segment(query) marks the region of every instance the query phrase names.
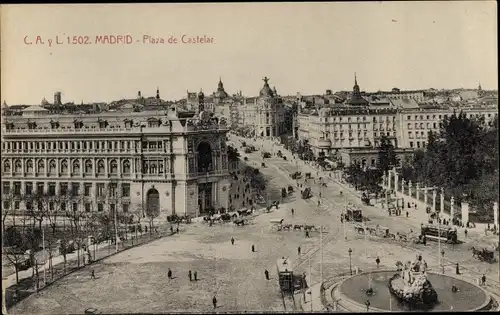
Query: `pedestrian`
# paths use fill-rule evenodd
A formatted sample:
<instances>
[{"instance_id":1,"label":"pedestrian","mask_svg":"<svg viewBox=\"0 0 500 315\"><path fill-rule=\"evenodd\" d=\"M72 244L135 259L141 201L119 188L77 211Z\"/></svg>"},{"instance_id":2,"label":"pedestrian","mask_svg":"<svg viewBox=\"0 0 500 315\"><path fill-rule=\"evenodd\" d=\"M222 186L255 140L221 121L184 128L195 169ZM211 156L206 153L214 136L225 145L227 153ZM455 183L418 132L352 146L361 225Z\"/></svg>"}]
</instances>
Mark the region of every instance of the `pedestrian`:
<instances>
[{"instance_id":1,"label":"pedestrian","mask_svg":"<svg viewBox=\"0 0 500 315\"><path fill-rule=\"evenodd\" d=\"M376 259L377 268L379 268L380 260L379 256L377 256Z\"/></svg>"},{"instance_id":2,"label":"pedestrian","mask_svg":"<svg viewBox=\"0 0 500 315\"><path fill-rule=\"evenodd\" d=\"M235 240L234 239L232 236L231 240L231 244L234 245Z\"/></svg>"},{"instance_id":3,"label":"pedestrian","mask_svg":"<svg viewBox=\"0 0 500 315\"><path fill-rule=\"evenodd\" d=\"M416 211L417 208L417 204L415 202L414 207Z\"/></svg>"},{"instance_id":4,"label":"pedestrian","mask_svg":"<svg viewBox=\"0 0 500 315\"><path fill-rule=\"evenodd\" d=\"M406 216L408 219L409 215L409 212L407 210L406 212Z\"/></svg>"},{"instance_id":5,"label":"pedestrian","mask_svg":"<svg viewBox=\"0 0 500 315\"><path fill-rule=\"evenodd\" d=\"M466 230L465 228L464 235L465 233L465 238L467 238L468 232L467 228Z\"/></svg>"},{"instance_id":6,"label":"pedestrian","mask_svg":"<svg viewBox=\"0 0 500 315\"><path fill-rule=\"evenodd\" d=\"M192 273L190 269L188 273L189 281L192 281Z\"/></svg>"},{"instance_id":7,"label":"pedestrian","mask_svg":"<svg viewBox=\"0 0 500 315\"><path fill-rule=\"evenodd\" d=\"M366 307L366 311L369 312L370 302L368 299L365 303Z\"/></svg>"},{"instance_id":8,"label":"pedestrian","mask_svg":"<svg viewBox=\"0 0 500 315\"><path fill-rule=\"evenodd\" d=\"M294 214L294 209L292 207L291 211L292 217Z\"/></svg>"},{"instance_id":9,"label":"pedestrian","mask_svg":"<svg viewBox=\"0 0 500 315\"><path fill-rule=\"evenodd\" d=\"M177 235L179 232L179 227L177 226L176 231Z\"/></svg>"},{"instance_id":10,"label":"pedestrian","mask_svg":"<svg viewBox=\"0 0 500 315\"><path fill-rule=\"evenodd\" d=\"M482 285L484 286L486 283L486 277L484 273L481 278Z\"/></svg>"},{"instance_id":11,"label":"pedestrian","mask_svg":"<svg viewBox=\"0 0 500 315\"><path fill-rule=\"evenodd\" d=\"M255 252L255 247L253 244L251 247L252 252Z\"/></svg>"},{"instance_id":12,"label":"pedestrian","mask_svg":"<svg viewBox=\"0 0 500 315\"><path fill-rule=\"evenodd\" d=\"M408 209L412 208L411 207L411 205L409 201L408 203Z\"/></svg>"},{"instance_id":13,"label":"pedestrian","mask_svg":"<svg viewBox=\"0 0 500 315\"><path fill-rule=\"evenodd\" d=\"M266 269L264 272L266 280L269 280L269 271Z\"/></svg>"},{"instance_id":14,"label":"pedestrian","mask_svg":"<svg viewBox=\"0 0 500 315\"><path fill-rule=\"evenodd\" d=\"M96 279L95 275L95 271L93 269L91 272L91 279L95 280Z\"/></svg>"},{"instance_id":15,"label":"pedestrian","mask_svg":"<svg viewBox=\"0 0 500 315\"><path fill-rule=\"evenodd\" d=\"M299 257L301 254L301 248L299 245L297 250L298 252Z\"/></svg>"},{"instance_id":16,"label":"pedestrian","mask_svg":"<svg viewBox=\"0 0 500 315\"><path fill-rule=\"evenodd\" d=\"M197 275L197 271L194 271L194 281L198 281Z\"/></svg>"},{"instance_id":17,"label":"pedestrian","mask_svg":"<svg viewBox=\"0 0 500 315\"><path fill-rule=\"evenodd\" d=\"M214 295L212 302L213 302L213 306L215 310L217 307L217 300L215 296Z\"/></svg>"},{"instance_id":18,"label":"pedestrian","mask_svg":"<svg viewBox=\"0 0 500 315\"><path fill-rule=\"evenodd\" d=\"M174 233L172 224L170 227L171 234L173 234Z\"/></svg>"},{"instance_id":19,"label":"pedestrian","mask_svg":"<svg viewBox=\"0 0 500 315\"><path fill-rule=\"evenodd\" d=\"M168 268L168 272L167 273L168 279L172 279L172 272L170 268Z\"/></svg>"},{"instance_id":20,"label":"pedestrian","mask_svg":"<svg viewBox=\"0 0 500 315\"><path fill-rule=\"evenodd\" d=\"M320 205L320 200L318 200L317 202L318 208Z\"/></svg>"},{"instance_id":21,"label":"pedestrian","mask_svg":"<svg viewBox=\"0 0 500 315\"><path fill-rule=\"evenodd\" d=\"M459 264L460 263L456 263L456 274L459 275L460 275Z\"/></svg>"},{"instance_id":22,"label":"pedestrian","mask_svg":"<svg viewBox=\"0 0 500 315\"><path fill-rule=\"evenodd\" d=\"M306 238L307 238L311 237L309 235L309 230L306 230L305 233Z\"/></svg>"}]
</instances>

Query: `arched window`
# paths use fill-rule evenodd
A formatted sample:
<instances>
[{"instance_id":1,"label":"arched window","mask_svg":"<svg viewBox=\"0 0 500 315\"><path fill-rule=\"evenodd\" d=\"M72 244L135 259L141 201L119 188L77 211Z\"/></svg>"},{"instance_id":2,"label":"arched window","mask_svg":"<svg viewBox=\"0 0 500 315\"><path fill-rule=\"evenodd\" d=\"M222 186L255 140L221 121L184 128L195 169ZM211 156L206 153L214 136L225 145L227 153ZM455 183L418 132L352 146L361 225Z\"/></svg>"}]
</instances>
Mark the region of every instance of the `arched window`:
<instances>
[{"instance_id":1,"label":"arched window","mask_svg":"<svg viewBox=\"0 0 500 315\"><path fill-rule=\"evenodd\" d=\"M33 162L31 159L27 161L26 164L26 170L28 173L32 173L33 171Z\"/></svg>"},{"instance_id":2,"label":"arched window","mask_svg":"<svg viewBox=\"0 0 500 315\"><path fill-rule=\"evenodd\" d=\"M126 159L123 163L123 173L126 174L130 174L130 162L127 160Z\"/></svg>"},{"instance_id":3,"label":"arched window","mask_svg":"<svg viewBox=\"0 0 500 315\"><path fill-rule=\"evenodd\" d=\"M111 159L110 166L110 173L112 174L116 174L118 169L117 161L113 159L112 161Z\"/></svg>"},{"instance_id":4,"label":"arched window","mask_svg":"<svg viewBox=\"0 0 500 315\"><path fill-rule=\"evenodd\" d=\"M156 174L157 172L157 167L156 162L151 162L150 169L150 173L152 174Z\"/></svg>"},{"instance_id":5,"label":"arched window","mask_svg":"<svg viewBox=\"0 0 500 315\"><path fill-rule=\"evenodd\" d=\"M4 165L4 172L6 173L10 173L11 171L11 164L9 160L5 160Z\"/></svg>"},{"instance_id":6,"label":"arched window","mask_svg":"<svg viewBox=\"0 0 500 315\"><path fill-rule=\"evenodd\" d=\"M91 160L87 160L85 163L85 173L90 174L92 173L93 169L93 165Z\"/></svg>"},{"instance_id":7,"label":"arched window","mask_svg":"<svg viewBox=\"0 0 500 315\"><path fill-rule=\"evenodd\" d=\"M55 160L50 160L49 163L49 173L51 174L55 174L56 172L56 164Z\"/></svg>"},{"instance_id":8,"label":"arched window","mask_svg":"<svg viewBox=\"0 0 500 315\"><path fill-rule=\"evenodd\" d=\"M78 160L74 160L72 164L72 173L76 173L74 174L80 173L80 162Z\"/></svg>"},{"instance_id":9,"label":"arched window","mask_svg":"<svg viewBox=\"0 0 500 315\"><path fill-rule=\"evenodd\" d=\"M99 160L97 166L98 170L98 174L104 174L105 170L105 165L103 160Z\"/></svg>"},{"instance_id":10,"label":"arched window","mask_svg":"<svg viewBox=\"0 0 500 315\"><path fill-rule=\"evenodd\" d=\"M37 172L40 173L44 173L45 171L45 161L41 160L39 160L37 165L38 169Z\"/></svg>"},{"instance_id":11,"label":"arched window","mask_svg":"<svg viewBox=\"0 0 500 315\"><path fill-rule=\"evenodd\" d=\"M61 163L61 173L67 173L68 171L68 165L67 160L63 160Z\"/></svg>"},{"instance_id":12,"label":"arched window","mask_svg":"<svg viewBox=\"0 0 500 315\"><path fill-rule=\"evenodd\" d=\"M20 160L16 160L14 164L14 172L19 173L22 171L22 164Z\"/></svg>"},{"instance_id":13,"label":"arched window","mask_svg":"<svg viewBox=\"0 0 500 315\"><path fill-rule=\"evenodd\" d=\"M198 172L209 172L212 166L212 153L210 144L206 142L202 142L198 145L197 149L198 157Z\"/></svg>"}]
</instances>

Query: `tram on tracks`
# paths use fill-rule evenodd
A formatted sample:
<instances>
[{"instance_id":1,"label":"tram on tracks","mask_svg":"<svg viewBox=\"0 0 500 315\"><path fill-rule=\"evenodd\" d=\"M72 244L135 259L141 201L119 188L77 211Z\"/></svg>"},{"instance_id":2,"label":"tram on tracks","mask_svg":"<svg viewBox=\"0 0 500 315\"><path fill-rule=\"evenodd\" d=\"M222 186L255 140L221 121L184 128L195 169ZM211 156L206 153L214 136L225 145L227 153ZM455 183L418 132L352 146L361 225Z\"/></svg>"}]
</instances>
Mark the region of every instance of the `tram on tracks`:
<instances>
[{"instance_id":1,"label":"tram on tracks","mask_svg":"<svg viewBox=\"0 0 500 315\"><path fill-rule=\"evenodd\" d=\"M436 241L440 241L452 244L458 244L458 237L456 228L447 227L447 226L427 225L422 225L421 230L421 235L426 237L429 240Z\"/></svg>"},{"instance_id":2,"label":"tram on tracks","mask_svg":"<svg viewBox=\"0 0 500 315\"><path fill-rule=\"evenodd\" d=\"M277 269L279 284L280 288L282 292L293 293L294 291L294 285L293 268L292 261L289 259L284 257L277 260Z\"/></svg>"}]
</instances>

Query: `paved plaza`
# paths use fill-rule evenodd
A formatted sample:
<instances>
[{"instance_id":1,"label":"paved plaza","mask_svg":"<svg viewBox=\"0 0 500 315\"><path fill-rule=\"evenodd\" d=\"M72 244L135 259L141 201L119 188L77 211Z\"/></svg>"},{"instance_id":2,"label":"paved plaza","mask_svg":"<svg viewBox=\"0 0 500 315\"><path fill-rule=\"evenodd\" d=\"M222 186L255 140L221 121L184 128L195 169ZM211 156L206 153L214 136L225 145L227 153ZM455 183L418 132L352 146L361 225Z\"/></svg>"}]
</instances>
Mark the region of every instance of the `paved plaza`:
<instances>
[{"instance_id":1,"label":"paved plaza","mask_svg":"<svg viewBox=\"0 0 500 315\"><path fill-rule=\"evenodd\" d=\"M249 225L237 226L231 223L220 223L212 226L199 222L187 225L182 233L173 237L163 238L143 246L130 249L69 275L46 289L20 302L9 311L14 314L82 313L86 308L95 308L104 313L213 312L212 299L216 295L218 302L217 312L252 311L293 311L292 304L283 304L279 290L276 273L276 260L282 256L290 257L299 273L306 272L308 284L320 282L320 271L319 232L312 232L310 238L305 238L303 231L277 231L271 228L270 219L284 219L284 223L320 225L325 227L323 246L323 279L358 268L364 271L376 269L375 259L378 255L381 260L380 268L393 268L396 262L413 259L420 252L427 261L432 271L440 272L437 244L417 245L404 244L372 237L367 239L355 233L349 223L345 225L347 240L344 239L344 226L340 221L340 216L346 200L359 206L363 211L363 215L370 218L370 223L387 226L393 233L419 229L420 221L417 216L403 217L390 217L377 206L364 206L355 194L331 181L321 189L322 197L317 206L319 185L314 184L314 178L310 183L315 196L308 200L301 200L296 184L288 175L298 169L295 163L274 157L265 160L266 167L260 167L262 161L259 150L251 154L241 154L249 157L249 163L258 167L268 179L268 201L280 200L280 188L292 185L296 191L293 195L284 199L278 210L267 213L261 209L249 218ZM485 273L489 279L497 279L498 264L488 264L473 259L469 247L482 244L483 238L480 233L471 232L466 243L453 246L444 244L446 273L454 273L454 262L460 262L462 270L475 276ZM316 171L300 163L299 167L302 172L310 172L317 178ZM188 270L198 273L198 281L189 281ZM269 143L265 143L265 150L279 150ZM266 281L264 275L266 269L270 272L271 280ZM167 277L168 267L173 271L173 280ZM91 270L95 270L96 280L90 279ZM301 245L301 258L297 252L297 247ZM350 258L348 253L350 247L353 252ZM257 252L250 251L253 244ZM231 237L236 240L231 246ZM309 261L309 253L314 253Z\"/></svg>"}]
</instances>

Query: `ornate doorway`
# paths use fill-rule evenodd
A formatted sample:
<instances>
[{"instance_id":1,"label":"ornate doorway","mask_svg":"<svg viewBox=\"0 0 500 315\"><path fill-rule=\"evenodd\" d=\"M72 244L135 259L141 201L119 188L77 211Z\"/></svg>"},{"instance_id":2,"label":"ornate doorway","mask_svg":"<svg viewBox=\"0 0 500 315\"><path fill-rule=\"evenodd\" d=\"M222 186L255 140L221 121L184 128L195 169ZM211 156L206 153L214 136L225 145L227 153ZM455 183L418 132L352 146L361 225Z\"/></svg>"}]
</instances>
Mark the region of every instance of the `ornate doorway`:
<instances>
[{"instance_id":1,"label":"ornate doorway","mask_svg":"<svg viewBox=\"0 0 500 315\"><path fill-rule=\"evenodd\" d=\"M198 205L200 214L208 213L209 209L213 208L212 199L212 183L203 183L198 185Z\"/></svg>"},{"instance_id":2,"label":"ornate doorway","mask_svg":"<svg viewBox=\"0 0 500 315\"><path fill-rule=\"evenodd\" d=\"M146 203L146 216L150 218L154 218L158 216L160 212L159 193L155 188L150 188L152 189L149 189L146 195L147 196Z\"/></svg>"}]
</instances>

